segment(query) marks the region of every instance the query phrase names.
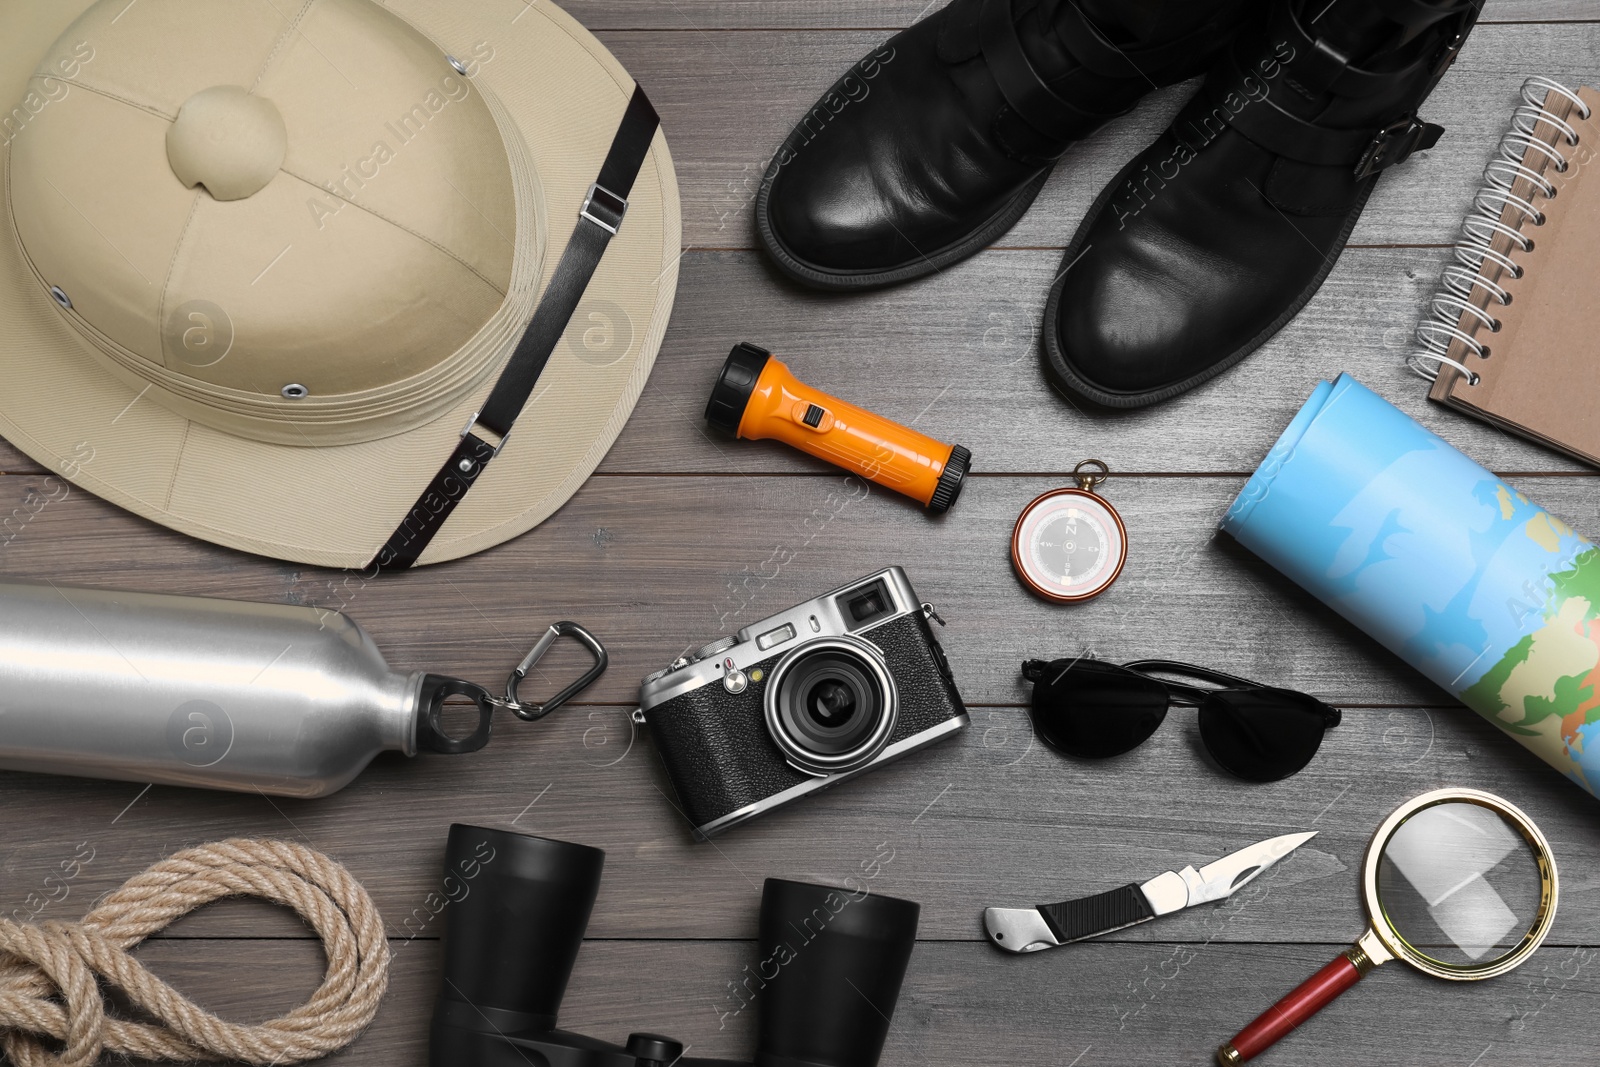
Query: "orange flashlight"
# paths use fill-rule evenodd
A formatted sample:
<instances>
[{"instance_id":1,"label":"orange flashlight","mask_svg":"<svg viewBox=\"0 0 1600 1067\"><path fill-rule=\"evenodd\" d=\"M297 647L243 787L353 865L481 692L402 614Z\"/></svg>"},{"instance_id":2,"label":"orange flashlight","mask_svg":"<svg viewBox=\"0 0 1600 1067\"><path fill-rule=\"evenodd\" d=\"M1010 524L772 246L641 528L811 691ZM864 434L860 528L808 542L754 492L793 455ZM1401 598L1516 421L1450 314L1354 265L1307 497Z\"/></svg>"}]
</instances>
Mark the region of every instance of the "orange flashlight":
<instances>
[{"instance_id":1,"label":"orange flashlight","mask_svg":"<svg viewBox=\"0 0 1600 1067\"><path fill-rule=\"evenodd\" d=\"M803 384L770 352L743 342L732 349L714 388L704 416L712 425L738 437L748 439L776 439L914 499L936 513L946 512L958 498L970 463L970 451L961 445L950 446Z\"/></svg>"}]
</instances>

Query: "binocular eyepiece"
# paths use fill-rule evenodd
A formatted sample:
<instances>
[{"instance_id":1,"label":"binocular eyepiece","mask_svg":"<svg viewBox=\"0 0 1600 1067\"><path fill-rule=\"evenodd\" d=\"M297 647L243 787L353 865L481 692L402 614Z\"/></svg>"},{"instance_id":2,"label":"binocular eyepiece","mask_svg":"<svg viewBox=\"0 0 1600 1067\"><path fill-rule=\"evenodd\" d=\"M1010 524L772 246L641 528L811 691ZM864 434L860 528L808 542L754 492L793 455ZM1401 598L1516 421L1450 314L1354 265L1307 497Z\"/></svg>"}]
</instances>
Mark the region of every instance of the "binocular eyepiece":
<instances>
[{"instance_id":1,"label":"binocular eyepiece","mask_svg":"<svg viewBox=\"0 0 1600 1067\"><path fill-rule=\"evenodd\" d=\"M633 1033L623 1046L556 1029L557 1016L599 889L605 852L586 846L458 823L450 829L446 862L448 909L444 970L430 1035L430 1067L695 1067L736 1067L730 1061L684 1058L681 1042L654 1034ZM759 1035L754 1067L877 1067L915 939L920 905L899 899L809 883L767 879L759 918L759 964L741 971L740 1004L754 1001L759 1013Z\"/></svg>"}]
</instances>

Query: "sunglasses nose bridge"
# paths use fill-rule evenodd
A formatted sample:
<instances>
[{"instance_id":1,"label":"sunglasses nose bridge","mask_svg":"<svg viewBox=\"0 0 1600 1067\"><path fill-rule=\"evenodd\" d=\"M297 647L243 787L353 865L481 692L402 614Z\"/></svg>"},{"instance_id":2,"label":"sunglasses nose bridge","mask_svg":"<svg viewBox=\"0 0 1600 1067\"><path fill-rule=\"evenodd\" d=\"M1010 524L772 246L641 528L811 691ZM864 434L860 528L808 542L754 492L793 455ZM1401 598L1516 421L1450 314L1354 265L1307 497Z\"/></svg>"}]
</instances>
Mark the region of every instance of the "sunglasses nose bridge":
<instances>
[{"instance_id":1,"label":"sunglasses nose bridge","mask_svg":"<svg viewBox=\"0 0 1600 1067\"><path fill-rule=\"evenodd\" d=\"M1159 682L1165 687L1170 702L1181 706L1198 708L1213 696L1216 690L1208 690L1185 684L1159 679L1151 679Z\"/></svg>"}]
</instances>

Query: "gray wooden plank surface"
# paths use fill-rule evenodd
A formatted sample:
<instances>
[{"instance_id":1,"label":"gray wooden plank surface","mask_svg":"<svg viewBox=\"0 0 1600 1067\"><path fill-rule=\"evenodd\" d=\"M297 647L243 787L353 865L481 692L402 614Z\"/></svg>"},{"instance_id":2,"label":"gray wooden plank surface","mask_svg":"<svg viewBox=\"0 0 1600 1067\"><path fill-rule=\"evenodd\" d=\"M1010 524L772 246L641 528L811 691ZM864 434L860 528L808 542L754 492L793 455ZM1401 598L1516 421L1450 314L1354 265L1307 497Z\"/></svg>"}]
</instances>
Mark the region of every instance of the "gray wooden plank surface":
<instances>
[{"instance_id":1,"label":"gray wooden plank surface","mask_svg":"<svg viewBox=\"0 0 1600 1067\"><path fill-rule=\"evenodd\" d=\"M1350 249L1308 309L1266 346L1232 371L1174 403L1132 412L1108 412L1067 400L1048 387L1039 366L1038 339L1045 296L1061 264L1051 251L991 251L919 284L844 300L774 287L756 253L692 254L684 260L680 307L644 397L602 469L616 472L829 470L826 466L776 444L729 441L701 420L706 398L730 346L743 339L774 349L802 379L947 442L964 443L974 454L974 469L984 473L1063 472L1091 453L1122 472L1248 472L1253 470L1318 382L1347 371L1493 470L1508 471L1591 470L1550 450L1426 401L1426 384L1404 366L1414 330L1449 255L1444 249Z\"/></svg>"},{"instance_id":2,"label":"gray wooden plank surface","mask_svg":"<svg viewBox=\"0 0 1600 1067\"><path fill-rule=\"evenodd\" d=\"M763 877L863 886L921 902L923 938L977 941L981 910L1082 896L1207 861L1264 838L1308 829L1320 833L1250 890L1251 906L1201 907L1114 935L1112 940L1265 943L1330 942L1354 936L1362 920L1357 878L1370 835L1387 813L1414 794L1448 785L1487 789L1522 805L1551 838L1565 880L1553 944L1600 944L1597 802L1464 709L1351 708L1306 771L1286 782L1251 786L1209 766L1190 712L1176 711L1146 746L1113 762L1066 760L1038 744L1020 708L974 708L972 726L948 742L702 844L693 843L647 735L635 735L624 707L569 708L536 726L505 722L491 747L472 756L384 756L350 787L328 799L301 801L12 773L0 774L0 801L12 826L0 874L0 914L43 921L77 919L98 896L178 848L229 836L283 837L322 850L345 864L373 896L391 937L434 937L444 841L452 821L503 827L607 849L606 875L589 933L598 938L720 939L753 928ZM175 929L181 935L301 936L290 913L238 902L209 909ZM91 857L68 884L56 874L63 859Z\"/></svg>"},{"instance_id":3,"label":"gray wooden plank surface","mask_svg":"<svg viewBox=\"0 0 1600 1067\"><path fill-rule=\"evenodd\" d=\"M618 1041L633 1029L676 1034L698 1055L750 1056L755 1012L728 1015L727 986L748 962L763 876L839 882L891 848L874 889L923 902L922 930L884 1066L1205 1063L1215 1045L1342 948L1363 926L1355 875L1371 829L1401 799L1442 784L1498 791L1525 807L1552 838L1563 874L1563 907L1550 943L1522 972L1488 984L1441 984L1391 964L1271 1055L1270 1064L1524 1065L1589 1063L1600 928L1596 803L1211 529L1314 382L1346 368L1588 533L1600 533L1600 480L1565 459L1428 405L1398 361L1523 77L1539 71L1591 82L1600 68L1600 0L1490 0L1485 24L1426 112L1452 129L1440 148L1386 179L1325 291L1282 336L1223 380L1158 410L1117 416L1082 412L1051 395L1035 368L1037 317L1061 247L1100 185L1164 126L1188 89L1169 90L1070 154L1027 219L995 249L925 282L862 298L824 300L781 283L750 248L749 204L763 164L800 112L853 60L926 9L924 0L580 0L569 4L644 82L663 111L683 184L686 252L677 314L648 392L602 472L540 530L474 559L378 582L216 550L128 516L80 491L43 506L38 466L0 444L0 518L22 516L0 548L0 574L114 587L313 604L348 611L371 629L393 663L496 682L549 620L571 616L594 626L614 653L611 672L584 700L537 726L505 722L490 750L469 757L383 757L346 792L308 802L0 773L0 915L67 921L135 871L185 845L230 835L289 836L335 855L370 888L395 939L395 984L374 1028L340 1060L352 1064L421 1063L439 959L434 891L448 823L478 821L606 847L607 876L562 1023ZM954 740L704 845L692 844L651 745L625 719L637 678L684 650L888 562L900 562L951 624L943 636L975 721ZM1348 707L1313 766L1285 784L1246 786L1207 766L1190 713L1180 712L1139 752L1104 766L1065 760L1032 743L1015 664L1023 655L1093 651L1110 659L1166 654L1305 689ZM731 342L767 342L813 383L975 450L979 474L945 520L773 445L708 439L698 418L709 382ZM1309 826L1321 835L1241 897L1060 952L1016 960L977 942L980 908L1081 894L1210 858L1263 836ZM315 986L320 956L294 917L254 903L224 902L188 919L139 952L158 972L229 1016L256 1020L297 1003ZM1004 546L1017 509L1090 453L1129 473L1105 488L1128 522L1134 552L1119 586L1096 603L1060 610L1029 599L1012 578ZM580 658L561 649L528 689L548 692ZM83 844L95 857L68 886L45 879Z\"/></svg>"},{"instance_id":4,"label":"gray wooden plank surface","mask_svg":"<svg viewBox=\"0 0 1600 1067\"><path fill-rule=\"evenodd\" d=\"M764 161L798 111L875 39L871 33L741 33L716 46L730 58L708 74L691 58L709 47L690 34L620 33L608 41L650 86L667 119L684 190L686 255L678 314L650 390L661 402L644 404L606 468L650 470L774 468L770 454L746 449L723 458L699 434L697 416L710 375L729 342L762 325L763 339L783 338L791 354L838 362L838 382L866 349L886 371L851 399L908 419L952 383L952 394L927 413L930 433L964 433L983 470L1039 470L1040 438L1006 430L1038 426L1048 443L1092 429L1125 437L1131 470L1249 470L1278 429L1261 407L1285 422L1315 379L1345 366L1398 401L1404 397L1433 422L1458 427L1461 441L1492 468L1511 470L1573 469L1572 462L1421 404L1417 385L1398 367L1411 330L1447 256L1440 249L1351 250L1312 306L1244 368L1199 391L1205 408L1079 420L1046 390L1033 366L1043 298L1060 263L1050 249L1060 247L1105 179L1163 126L1186 90L1172 90L1075 150L1005 247L1046 249L980 256L922 283L840 302L801 292L779 281L755 256L728 258L695 250L751 247L750 205ZM1591 74L1600 59L1600 25L1486 25L1437 95L1435 117L1453 128L1442 147L1386 177L1353 237L1357 244L1443 244L1452 239L1525 75L1542 68L1577 81ZM1247 433L1226 435L1219 450L1214 435L1173 432L1176 427L1237 426L1239 397L1254 414ZM840 317L862 344L809 353L802 345L825 336ZM37 471L37 465L0 443L0 471ZM695 361L696 374L668 372L684 359ZM1039 419L1017 419L1018 403L1038 411ZM1212 447L1180 449L1201 440Z\"/></svg>"},{"instance_id":5,"label":"gray wooden plank surface","mask_svg":"<svg viewBox=\"0 0 1600 1067\"><path fill-rule=\"evenodd\" d=\"M1060 261L1051 250L991 251L916 285L841 300L776 286L755 252L691 253L684 258L677 310L644 396L601 470L618 473L824 473L829 467L778 444L730 441L705 426L702 415L708 392L730 347L743 339L774 349L804 381L948 442L964 443L974 454L974 470L986 474L1064 472L1090 453L1125 472L1245 473L1253 470L1317 383L1347 371L1487 466L1501 472L1589 471L1573 459L1426 401L1426 384L1404 366L1413 331L1449 254L1440 248L1349 249L1311 305L1279 335L1238 367L1185 397L1181 403L1122 413L1096 410L1063 398L1048 386L1039 367L1038 340L1043 303ZM0 442L0 470L39 471L38 465Z\"/></svg>"},{"instance_id":6,"label":"gray wooden plank surface","mask_svg":"<svg viewBox=\"0 0 1600 1067\"><path fill-rule=\"evenodd\" d=\"M883 32L757 31L731 34L653 33L600 34L647 89L660 109L683 189L684 243L695 248L755 247L750 209L766 164L792 127L840 75L883 40ZM1545 74L1577 83L1594 78L1600 62L1600 23L1486 25L1475 31L1458 62L1423 110L1450 131L1438 147L1384 176L1351 240L1358 244L1431 244L1451 241L1481 179L1481 172L1507 126L1522 83L1531 74ZM1193 89L1192 85L1155 92L1131 114L1070 149L1029 213L998 243L1005 247L1064 247L1093 199L1123 165L1159 135Z\"/></svg>"},{"instance_id":7,"label":"gray wooden plank surface","mask_svg":"<svg viewBox=\"0 0 1600 1067\"><path fill-rule=\"evenodd\" d=\"M1333 943L1250 948L1217 943L1085 944L1030 958L1006 957L982 945L923 943L914 952L882 1060L883 1067L943 1067L978 1064L1049 1064L1079 1067L1148 1067L1152 1064L1210 1065L1212 1051L1260 1011L1348 945ZM1550 947L1509 976L1486 982L1446 983L1394 964L1384 966L1269 1054L1272 1067L1385 1064L1389 1067L1570 1067L1588 1061L1583 1010L1600 992L1595 948ZM748 1059L754 1052L760 999L736 1016L727 986L760 960L753 941L707 943L587 942L579 957L561 1018L562 1027L620 1043L633 1030L670 1034L690 1046L689 1055ZM296 1006L314 987L321 966L316 948L305 942L155 942L138 953L156 972L225 1017L259 1021ZM373 1025L349 1050L326 1062L341 1067L423 1063L439 963L437 943L397 944L390 991Z\"/></svg>"},{"instance_id":8,"label":"gray wooden plank surface","mask_svg":"<svg viewBox=\"0 0 1600 1067\"><path fill-rule=\"evenodd\" d=\"M299 603L345 611L368 625L395 665L493 681L502 678L548 621L569 617L592 625L612 651L612 668L592 689L590 700L634 701L638 680L688 650L893 562L906 566L916 589L950 621L942 636L966 698L975 703L1015 703L1023 693L1015 665L1024 654L1092 652L1116 660L1163 655L1301 688L1339 703L1440 704L1444 694L1228 539L1214 535L1215 524L1243 484L1243 478L1126 477L1103 489L1130 531L1130 557L1117 586L1093 602L1061 608L1027 596L1012 572L1008 540L1018 510L1061 478L976 477L948 517L930 520L915 504L840 477L606 477L593 479L550 521L515 541L467 560L376 580L267 561L213 548L137 519L81 492L46 504L0 553L0 570L14 576L47 575L55 582ZM1552 476L1524 481L1533 497L1581 530L1600 531L1600 498L1590 477ZM0 478L0 514L18 505L40 483L30 478Z\"/></svg>"},{"instance_id":9,"label":"gray wooden plank surface","mask_svg":"<svg viewBox=\"0 0 1600 1067\"><path fill-rule=\"evenodd\" d=\"M906 26L939 7L944 0L632 0L624 5L611 0L570 0L560 5L593 29L663 29L691 33L730 29L773 28L871 28L893 29ZM1600 4L1593 0L1488 0L1484 15L1485 22L1531 22L1600 20Z\"/></svg>"}]
</instances>

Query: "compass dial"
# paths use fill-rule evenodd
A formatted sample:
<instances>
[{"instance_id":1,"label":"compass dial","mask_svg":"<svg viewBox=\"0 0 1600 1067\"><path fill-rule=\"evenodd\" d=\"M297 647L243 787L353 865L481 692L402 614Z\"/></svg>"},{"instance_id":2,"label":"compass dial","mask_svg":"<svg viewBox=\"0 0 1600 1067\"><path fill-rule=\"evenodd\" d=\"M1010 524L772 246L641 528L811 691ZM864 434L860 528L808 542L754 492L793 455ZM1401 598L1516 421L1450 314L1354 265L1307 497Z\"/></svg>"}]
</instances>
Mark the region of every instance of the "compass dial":
<instances>
[{"instance_id":1,"label":"compass dial","mask_svg":"<svg viewBox=\"0 0 1600 1067\"><path fill-rule=\"evenodd\" d=\"M1083 600L1098 595L1118 577L1126 555L1126 535L1122 522L1113 508L1094 493L1076 489L1062 489L1041 496L1025 509L1016 526L1012 549L1013 560L1022 579L1036 594L1060 602Z\"/></svg>"}]
</instances>

